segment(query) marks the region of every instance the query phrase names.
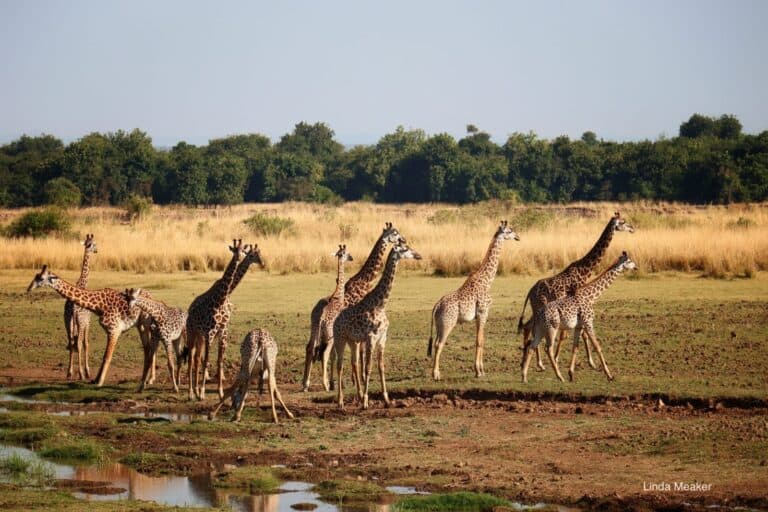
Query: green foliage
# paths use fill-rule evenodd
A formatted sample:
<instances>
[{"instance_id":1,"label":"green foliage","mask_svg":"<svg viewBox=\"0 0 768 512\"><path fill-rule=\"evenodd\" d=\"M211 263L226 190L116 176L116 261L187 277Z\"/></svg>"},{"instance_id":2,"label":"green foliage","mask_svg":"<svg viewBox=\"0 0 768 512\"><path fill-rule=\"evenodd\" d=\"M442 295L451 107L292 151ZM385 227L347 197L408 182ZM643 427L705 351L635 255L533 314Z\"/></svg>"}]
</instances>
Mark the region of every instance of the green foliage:
<instances>
[{"instance_id":1,"label":"green foliage","mask_svg":"<svg viewBox=\"0 0 768 512\"><path fill-rule=\"evenodd\" d=\"M291 218L267 215L262 213L258 213L242 222L255 234L263 237L278 236L284 233L287 235L293 234L295 222Z\"/></svg>"},{"instance_id":2,"label":"green foliage","mask_svg":"<svg viewBox=\"0 0 768 512\"><path fill-rule=\"evenodd\" d=\"M50 181L45 185L44 192L46 203L57 206L62 208L79 206L82 198L82 194L75 184L66 178L62 177L58 177Z\"/></svg>"},{"instance_id":3,"label":"green foliage","mask_svg":"<svg viewBox=\"0 0 768 512\"><path fill-rule=\"evenodd\" d=\"M214 487L227 488L247 488L251 494L261 494L274 493L279 489L281 482L274 474L270 468L259 466L243 466L224 473L217 474L214 483Z\"/></svg>"},{"instance_id":4,"label":"green foliage","mask_svg":"<svg viewBox=\"0 0 768 512\"><path fill-rule=\"evenodd\" d=\"M606 141L590 130L574 141L564 136L549 140L539 138L533 133L512 133L501 147L475 125L467 125L467 135L458 141L444 132L427 138L423 130L407 130L400 126L373 145L345 149L335 138L333 130L324 123L299 123L275 145L261 134L246 134L211 140L207 146L196 147L182 142L169 151L158 151L144 131L91 133L66 146L52 136L24 137L0 148L0 206L15 207L53 203L63 205L123 204L133 194L152 198L154 203L213 204L294 200L336 204L349 200L472 203L493 199L509 199L530 202L657 200L715 203L762 201L768 199L768 131L755 135L743 134L741 122L731 114L714 117L695 114L680 125L679 137L621 143Z\"/></svg>"},{"instance_id":5,"label":"green foliage","mask_svg":"<svg viewBox=\"0 0 768 512\"><path fill-rule=\"evenodd\" d=\"M40 456L48 459L83 462L98 462L104 459L104 451L100 446L90 441L81 441L55 446L50 446L44 449L40 452Z\"/></svg>"},{"instance_id":6,"label":"green foliage","mask_svg":"<svg viewBox=\"0 0 768 512\"><path fill-rule=\"evenodd\" d=\"M28 212L17 219L4 229L5 236L10 237L26 237L41 238L53 235L62 236L68 234L71 223L70 218L64 210L54 207L50 207L42 210L35 210Z\"/></svg>"},{"instance_id":7,"label":"green foliage","mask_svg":"<svg viewBox=\"0 0 768 512\"><path fill-rule=\"evenodd\" d=\"M448 494L434 494L426 496L407 496L393 505L393 510L400 512L425 512L449 510L467 512L490 512L497 507L508 507L512 510L516 508L512 502L488 494L468 492L460 492Z\"/></svg>"},{"instance_id":8,"label":"green foliage","mask_svg":"<svg viewBox=\"0 0 768 512\"><path fill-rule=\"evenodd\" d=\"M34 459L28 459L18 454L13 454L9 456L0 458L0 475L15 483L26 486L39 487L48 486L53 482L54 476L53 468L49 465L41 461Z\"/></svg>"},{"instance_id":9,"label":"green foliage","mask_svg":"<svg viewBox=\"0 0 768 512\"><path fill-rule=\"evenodd\" d=\"M323 481L316 485L313 490L318 493L323 500L340 503L346 503L358 501L372 501L386 495L390 494L387 490L372 483L354 480L330 480Z\"/></svg>"},{"instance_id":10,"label":"green foliage","mask_svg":"<svg viewBox=\"0 0 768 512\"><path fill-rule=\"evenodd\" d=\"M732 228L743 229L747 229L752 228L756 226L756 222L749 218L740 216L737 220L728 223L728 227Z\"/></svg>"},{"instance_id":11,"label":"green foliage","mask_svg":"<svg viewBox=\"0 0 768 512\"><path fill-rule=\"evenodd\" d=\"M149 216L151 212L152 206L151 198L146 197L135 194L131 194L125 202L125 206L128 216L132 220L142 219Z\"/></svg>"}]
</instances>

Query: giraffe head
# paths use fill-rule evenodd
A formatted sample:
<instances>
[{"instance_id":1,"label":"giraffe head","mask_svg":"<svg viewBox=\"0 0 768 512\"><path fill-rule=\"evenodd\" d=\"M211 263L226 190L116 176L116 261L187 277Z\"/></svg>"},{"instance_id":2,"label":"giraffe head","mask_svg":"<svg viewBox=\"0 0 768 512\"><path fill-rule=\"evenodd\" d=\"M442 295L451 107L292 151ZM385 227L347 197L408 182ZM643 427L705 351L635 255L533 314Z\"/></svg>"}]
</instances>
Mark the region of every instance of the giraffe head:
<instances>
[{"instance_id":1,"label":"giraffe head","mask_svg":"<svg viewBox=\"0 0 768 512\"><path fill-rule=\"evenodd\" d=\"M495 238L502 240L514 240L519 241L520 239L518 235L508 226L508 222L506 220L502 220L495 234Z\"/></svg>"},{"instance_id":2,"label":"giraffe head","mask_svg":"<svg viewBox=\"0 0 768 512\"><path fill-rule=\"evenodd\" d=\"M27 294L34 289L44 286L51 286L58 280L58 276L57 276L49 271L47 265L44 265L40 273L36 274L34 278L30 284L27 289Z\"/></svg>"},{"instance_id":3,"label":"giraffe head","mask_svg":"<svg viewBox=\"0 0 768 512\"><path fill-rule=\"evenodd\" d=\"M246 255L249 246L247 245L243 246L242 239L233 239L233 242L231 246L229 246L229 250L237 257L237 261L241 262Z\"/></svg>"},{"instance_id":4,"label":"giraffe head","mask_svg":"<svg viewBox=\"0 0 768 512\"><path fill-rule=\"evenodd\" d=\"M349 261L353 261L353 257L347 250L347 244L339 245L339 250L333 254L336 258L340 260L345 262Z\"/></svg>"},{"instance_id":5,"label":"giraffe head","mask_svg":"<svg viewBox=\"0 0 768 512\"><path fill-rule=\"evenodd\" d=\"M396 228L394 228L391 222L386 222L385 227L382 233L381 238L387 243L395 245L401 243L407 243L406 240L399 232Z\"/></svg>"},{"instance_id":6,"label":"giraffe head","mask_svg":"<svg viewBox=\"0 0 768 512\"><path fill-rule=\"evenodd\" d=\"M618 259L614 266L618 272L622 272L625 270L635 270L638 268L635 262L631 259L626 251L623 251L621 255Z\"/></svg>"},{"instance_id":7,"label":"giraffe head","mask_svg":"<svg viewBox=\"0 0 768 512\"><path fill-rule=\"evenodd\" d=\"M612 220L615 231L626 231L630 233L634 233L634 227L621 217L620 212L616 211Z\"/></svg>"},{"instance_id":8,"label":"giraffe head","mask_svg":"<svg viewBox=\"0 0 768 512\"><path fill-rule=\"evenodd\" d=\"M423 257L418 253L410 248L407 243L401 242L393 247L392 251L396 260L408 259L412 259L419 260Z\"/></svg>"},{"instance_id":9,"label":"giraffe head","mask_svg":"<svg viewBox=\"0 0 768 512\"><path fill-rule=\"evenodd\" d=\"M249 260L249 263L253 263L257 264L261 269L265 268L265 264L261 256L260 250L257 244L247 244L244 249L245 251L245 259Z\"/></svg>"},{"instance_id":10,"label":"giraffe head","mask_svg":"<svg viewBox=\"0 0 768 512\"><path fill-rule=\"evenodd\" d=\"M122 294L125 299L130 307L132 308L135 306L138 299L142 292L142 289L139 288L137 289L130 288L125 290Z\"/></svg>"},{"instance_id":11,"label":"giraffe head","mask_svg":"<svg viewBox=\"0 0 768 512\"><path fill-rule=\"evenodd\" d=\"M97 246L94 240L94 234L87 234L85 240L81 243L85 248L86 253L92 253L94 254L98 252Z\"/></svg>"}]
</instances>

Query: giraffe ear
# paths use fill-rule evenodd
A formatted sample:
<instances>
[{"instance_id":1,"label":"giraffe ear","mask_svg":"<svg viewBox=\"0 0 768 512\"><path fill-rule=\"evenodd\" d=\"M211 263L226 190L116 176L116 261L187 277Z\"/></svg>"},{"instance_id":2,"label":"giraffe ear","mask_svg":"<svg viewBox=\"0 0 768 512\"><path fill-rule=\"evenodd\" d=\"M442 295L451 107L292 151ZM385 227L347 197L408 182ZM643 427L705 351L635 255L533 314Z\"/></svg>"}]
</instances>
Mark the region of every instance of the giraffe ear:
<instances>
[{"instance_id":1,"label":"giraffe ear","mask_svg":"<svg viewBox=\"0 0 768 512\"><path fill-rule=\"evenodd\" d=\"M41 272L41 273L45 273L48 267L47 263L46 265L43 265Z\"/></svg>"}]
</instances>

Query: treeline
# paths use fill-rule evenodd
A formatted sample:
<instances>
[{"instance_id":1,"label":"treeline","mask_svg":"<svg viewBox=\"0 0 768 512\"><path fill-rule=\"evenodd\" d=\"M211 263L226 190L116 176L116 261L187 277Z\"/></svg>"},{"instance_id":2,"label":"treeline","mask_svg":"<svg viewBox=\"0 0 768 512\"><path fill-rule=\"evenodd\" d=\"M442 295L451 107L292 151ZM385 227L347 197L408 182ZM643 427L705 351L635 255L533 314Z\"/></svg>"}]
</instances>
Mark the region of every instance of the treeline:
<instances>
[{"instance_id":1,"label":"treeline","mask_svg":"<svg viewBox=\"0 0 768 512\"><path fill-rule=\"evenodd\" d=\"M445 133L427 137L423 131L399 128L372 145L345 148L325 123L301 123L274 144L263 134L238 135L210 141L205 147L181 142L168 151L155 148L150 137L141 131L90 134L67 145L53 136L23 137L0 148L0 206L13 207L47 204L70 205L119 205L136 195L151 198L156 204L177 203L196 205L250 202L371 200L381 202L443 202L466 203L496 198L542 202L564 202L576 200L630 200L643 199L711 203L766 200L768 196L768 130L756 135L743 134L739 120L729 115L713 118L696 114L681 124L678 137L622 143L601 140L592 132L585 132L578 141L564 136L547 141L531 133L513 133L502 146L492 141L490 135L469 124L466 136L458 140Z\"/></svg>"}]
</instances>

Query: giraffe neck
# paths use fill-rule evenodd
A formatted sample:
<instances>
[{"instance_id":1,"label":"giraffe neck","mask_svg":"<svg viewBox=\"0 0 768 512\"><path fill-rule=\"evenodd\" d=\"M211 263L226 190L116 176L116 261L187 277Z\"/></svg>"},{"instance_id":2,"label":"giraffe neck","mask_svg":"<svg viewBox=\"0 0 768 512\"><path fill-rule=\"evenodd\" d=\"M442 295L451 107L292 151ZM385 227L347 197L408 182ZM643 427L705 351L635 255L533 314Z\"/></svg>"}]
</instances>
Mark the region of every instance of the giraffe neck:
<instances>
[{"instance_id":1,"label":"giraffe neck","mask_svg":"<svg viewBox=\"0 0 768 512\"><path fill-rule=\"evenodd\" d=\"M585 256L570 265L571 269L575 270L578 275L585 281L588 277L595 269L599 264L611 242L614 235L614 222L612 218L595 244Z\"/></svg>"},{"instance_id":2,"label":"giraffe neck","mask_svg":"<svg viewBox=\"0 0 768 512\"><path fill-rule=\"evenodd\" d=\"M238 265L236 269L229 288L228 294L231 294L234 290L239 284L248 270L248 269L254 260L246 256L246 259Z\"/></svg>"},{"instance_id":3,"label":"giraffe neck","mask_svg":"<svg viewBox=\"0 0 768 512\"><path fill-rule=\"evenodd\" d=\"M353 277L349 279L346 285L346 291L349 292L350 288L361 282L364 283L369 283L373 281L380 270L383 263L387 244L386 240L381 236L377 241L363 266Z\"/></svg>"},{"instance_id":4,"label":"giraffe neck","mask_svg":"<svg viewBox=\"0 0 768 512\"><path fill-rule=\"evenodd\" d=\"M76 283L77 287L86 288L88 283L89 274L90 268L90 260L92 253L86 246L84 254L80 276Z\"/></svg>"},{"instance_id":5,"label":"giraffe neck","mask_svg":"<svg viewBox=\"0 0 768 512\"><path fill-rule=\"evenodd\" d=\"M621 273L620 267L618 264L614 264L594 280L577 291L578 295L585 297L592 303L598 299L602 294Z\"/></svg>"},{"instance_id":6,"label":"giraffe neck","mask_svg":"<svg viewBox=\"0 0 768 512\"><path fill-rule=\"evenodd\" d=\"M467 280L467 282L479 280L484 278L489 288L497 272L503 241L500 237L494 236L483 260L478 268Z\"/></svg>"},{"instance_id":7,"label":"giraffe neck","mask_svg":"<svg viewBox=\"0 0 768 512\"><path fill-rule=\"evenodd\" d=\"M151 316L156 321L164 316L167 306L162 302L140 295L136 301L136 306L143 311Z\"/></svg>"},{"instance_id":8,"label":"giraffe neck","mask_svg":"<svg viewBox=\"0 0 768 512\"><path fill-rule=\"evenodd\" d=\"M63 297L71 301L76 305L89 310L99 315L103 313L102 306L103 301L99 300L102 294L98 291L87 290L74 285L58 277L50 286Z\"/></svg>"},{"instance_id":9,"label":"giraffe neck","mask_svg":"<svg viewBox=\"0 0 768 512\"><path fill-rule=\"evenodd\" d=\"M344 265L345 261L344 258L338 258L337 269L337 274L336 287L331 297L338 299L343 300L345 291L345 282Z\"/></svg>"},{"instance_id":10,"label":"giraffe neck","mask_svg":"<svg viewBox=\"0 0 768 512\"><path fill-rule=\"evenodd\" d=\"M214 284L212 297L215 304L220 304L225 302L230 292L230 288L233 283L236 273L238 267L239 257L238 253L235 253L221 278Z\"/></svg>"},{"instance_id":11,"label":"giraffe neck","mask_svg":"<svg viewBox=\"0 0 768 512\"><path fill-rule=\"evenodd\" d=\"M389 254L381 277L375 288L368 293L361 303L363 308L370 311L383 308L388 300L393 285L399 259L396 256L395 249L392 249Z\"/></svg>"}]
</instances>

